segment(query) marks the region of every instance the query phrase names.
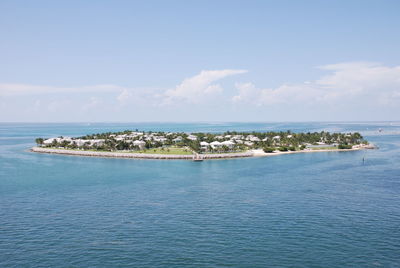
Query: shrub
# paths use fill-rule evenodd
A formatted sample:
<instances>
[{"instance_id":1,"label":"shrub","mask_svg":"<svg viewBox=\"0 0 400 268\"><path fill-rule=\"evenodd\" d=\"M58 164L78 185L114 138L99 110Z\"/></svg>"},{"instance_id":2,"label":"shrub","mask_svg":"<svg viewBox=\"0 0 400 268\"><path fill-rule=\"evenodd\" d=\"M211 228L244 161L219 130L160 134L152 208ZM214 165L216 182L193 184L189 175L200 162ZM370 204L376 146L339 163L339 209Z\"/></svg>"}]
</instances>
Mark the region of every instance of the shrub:
<instances>
[{"instance_id":1,"label":"shrub","mask_svg":"<svg viewBox=\"0 0 400 268\"><path fill-rule=\"evenodd\" d=\"M288 147L282 146L284 147L280 147L279 150L280 151L288 151Z\"/></svg>"},{"instance_id":2,"label":"shrub","mask_svg":"<svg viewBox=\"0 0 400 268\"><path fill-rule=\"evenodd\" d=\"M339 146L338 144L338 149L352 149L352 145L340 144Z\"/></svg>"},{"instance_id":3,"label":"shrub","mask_svg":"<svg viewBox=\"0 0 400 268\"><path fill-rule=\"evenodd\" d=\"M273 153L275 149L276 148L268 147L264 147L263 150L265 153Z\"/></svg>"},{"instance_id":4,"label":"shrub","mask_svg":"<svg viewBox=\"0 0 400 268\"><path fill-rule=\"evenodd\" d=\"M296 151L296 148L293 146L292 146L288 148L290 151Z\"/></svg>"}]
</instances>

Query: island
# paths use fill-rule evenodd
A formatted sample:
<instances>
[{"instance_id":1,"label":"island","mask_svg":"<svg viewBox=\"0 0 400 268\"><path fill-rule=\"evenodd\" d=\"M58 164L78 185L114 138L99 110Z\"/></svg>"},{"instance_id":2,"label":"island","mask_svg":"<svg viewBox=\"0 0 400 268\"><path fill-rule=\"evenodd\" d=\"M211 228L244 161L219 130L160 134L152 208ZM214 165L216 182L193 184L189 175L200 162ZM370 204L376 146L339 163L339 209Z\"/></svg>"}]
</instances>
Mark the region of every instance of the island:
<instances>
[{"instance_id":1,"label":"island","mask_svg":"<svg viewBox=\"0 0 400 268\"><path fill-rule=\"evenodd\" d=\"M62 154L84 156L129 158L156 159L183 159L199 161L207 159L236 158L240 157L267 156L294 153L341 151L350 151L377 148L365 140L359 132L349 133L332 133L324 131L318 132L296 133L290 131L248 132L229 131L222 133L206 133L200 132L196 133L151 131L140 131L136 129L135 131L130 130L92 134L79 137L70 137L36 138L36 147L31 148L31 152Z\"/></svg>"}]
</instances>

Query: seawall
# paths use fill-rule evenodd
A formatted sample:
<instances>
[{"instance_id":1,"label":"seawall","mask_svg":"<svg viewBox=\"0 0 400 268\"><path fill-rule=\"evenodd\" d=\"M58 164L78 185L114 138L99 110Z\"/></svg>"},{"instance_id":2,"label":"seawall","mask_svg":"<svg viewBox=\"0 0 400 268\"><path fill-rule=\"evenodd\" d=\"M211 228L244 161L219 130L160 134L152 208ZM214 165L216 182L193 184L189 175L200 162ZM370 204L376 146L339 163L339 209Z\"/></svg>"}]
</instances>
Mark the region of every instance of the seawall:
<instances>
[{"instance_id":1,"label":"seawall","mask_svg":"<svg viewBox=\"0 0 400 268\"><path fill-rule=\"evenodd\" d=\"M115 152L102 152L94 151L74 150L58 149L50 148L34 147L30 149L32 152L41 153L55 154L70 155L80 156L97 157L125 158L144 159L172 159L170 160L178 159L193 160L195 157L195 155L178 155L156 154L133 153ZM245 152L241 153L233 153L211 154L200 154L201 159L217 159L232 158L249 157L253 156L253 152Z\"/></svg>"}]
</instances>

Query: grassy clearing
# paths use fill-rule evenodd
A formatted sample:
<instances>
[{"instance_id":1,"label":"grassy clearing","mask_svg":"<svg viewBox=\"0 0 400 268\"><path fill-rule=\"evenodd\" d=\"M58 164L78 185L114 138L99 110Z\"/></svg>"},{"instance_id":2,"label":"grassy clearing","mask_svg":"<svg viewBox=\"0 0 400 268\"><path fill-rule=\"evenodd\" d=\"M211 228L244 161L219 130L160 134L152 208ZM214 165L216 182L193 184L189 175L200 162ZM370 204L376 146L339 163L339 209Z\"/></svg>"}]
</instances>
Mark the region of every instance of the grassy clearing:
<instances>
[{"instance_id":1,"label":"grassy clearing","mask_svg":"<svg viewBox=\"0 0 400 268\"><path fill-rule=\"evenodd\" d=\"M135 151L134 153L156 154L177 155L192 155L193 153L190 149L178 147L169 147L165 148L156 148L148 149L141 151Z\"/></svg>"},{"instance_id":2,"label":"grassy clearing","mask_svg":"<svg viewBox=\"0 0 400 268\"><path fill-rule=\"evenodd\" d=\"M331 147L328 146L326 147L322 147L312 148L309 149L313 150L329 150L338 149L338 147L330 146Z\"/></svg>"},{"instance_id":3,"label":"grassy clearing","mask_svg":"<svg viewBox=\"0 0 400 268\"><path fill-rule=\"evenodd\" d=\"M63 148L51 147L47 147L45 148L61 150L77 151L81 151L102 152L123 153L132 153L151 154L155 154L176 155L192 155L193 153L190 149L178 147L170 147L162 149L162 148L147 149L139 151L111 151L101 150L89 149L83 150L77 149Z\"/></svg>"},{"instance_id":4,"label":"grassy clearing","mask_svg":"<svg viewBox=\"0 0 400 268\"><path fill-rule=\"evenodd\" d=\"M249 151L247 150L238 150L236 151L222 152L223 151L219 152L203 152L200 154L226 154L243 153Z\"/></svg>"}]
</instances>

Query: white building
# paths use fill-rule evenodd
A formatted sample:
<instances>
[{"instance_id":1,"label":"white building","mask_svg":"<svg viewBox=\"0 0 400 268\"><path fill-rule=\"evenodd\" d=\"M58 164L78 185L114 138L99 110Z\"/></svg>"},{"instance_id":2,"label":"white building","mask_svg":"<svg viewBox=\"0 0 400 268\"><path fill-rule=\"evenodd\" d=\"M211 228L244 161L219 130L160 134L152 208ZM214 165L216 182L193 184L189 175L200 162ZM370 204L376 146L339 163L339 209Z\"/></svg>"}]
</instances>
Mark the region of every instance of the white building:
<instances>
[{"instance_id":1,"label":"white building","mask_svg":"<svg viewBox=\"0 0 400 268\"><path fill-rule=\"evenodd\" d=\"M186 138L193 141L197 140L197 137L193 135L190 135Z\"/></svg>"},{"instance_id":2,"label":"white building","mask_svg":"<svg viewBox=\"0 0 400 268\"><path fill-rule=\"evenodd\" d=\"M183 140L181 136L179 136L174 139L172 140L176 143L181 142Z\"/></svg>"},{"instance_id":3,"label":"white building","mask_svg":"<svg viewBox=\"0 0 400 268\"><path fill-rule=\"evenodd\" d=\"M162 136L157 136L153 138L155 142L156 141L163 143L168 139Z\"/></svg>"},{"instance_id":4,"label":"white building","mask_svg":"<svg viewBox=\"0 0 400 268\"><path fill-rule=\"evenodd\" d=\"M254 144L254 143L250 141L247 141L243 143L248 146L253 146Z\"/></svg>"},{"instance_id":5,"label":"white building","mask_svg":"<svg viewBox=\"0 0 400 268\"><path fill-rule=\"evenodd\" d=\"M218 148L222 146L221 142L217 141L214 141L210 143L210 145L214 150L214 148Z\"/></svg>"},{"instance_id":6,"label":"white building","mask_svg":"<svg viewBox=\"0 0 400 268\"><path fill-rule=\"evenodd\" d=\"M234 143L231 141L224 141L220 144L223 146L227 146L229 148L233 148L235 144L236 143Z\"/></svg>"},{"instance_id":7,"label":"white building","mask_svg":"<svg viewBox=\"0 0 400 268\"><path fill-rule=\"evenodd\" d=\"M203 141L201 143L200 141L200 146L204 147L202 146L207 146L211 145L207 142Z\"/></svg>"},{"instance_id":8,"label":"white building","mask_svg":"<svg viewBox=\"0 0 400 268\"><path fill-rule=\"evenodd\" d=\"M200 142L201 149L205 150L209 148L208 147L211 145L207 142L204 141Z\"/></svg>"},{"instance_id":9,"label":"white building","mask_svg":"<svg viewBox=\"0 0 400 268\"><path fill-rule=\"evenodd\" d=\"M61 138L50 138L43 141L44 146L45 145L49 145L53 143L53 141L61 142L59 141L61 141Z\"/></svg>"},{"instance_id":10,"label":"white building","mask_svg":"<svg viewBox=\"0 0 400 268\"><path fill-rule=\"evenodd\" d=\"M87 141L89 141L91 146L96 145L96 146L100 146L104 144L104 140L102 139L94 139L90 140Z\"/></svg>"},{"instance_id":11,"label":"white building","mask_svg":"<svg viewBox=\"0 0 400 268\"><path fill-rule=\"evenodd\" d=\"M251 136L249 140L254 142L258 142L261 140L257 137L253 136L252 137Z\"/></svg>"},{"instance_id":12,"label":"white building","mask_svg":"<svg viewBox=\"0 0 400 268\"><path fill-rule=\"evenodd\" d=\"M88 140L77 139L73 141L78 147L80 147L84 145L85 143L89 144Z\"/></svg>"},{"instance_id":13,"label":"white building","mask_svg":"<svg viewBox=\"0 0 400 268\"><path fill-rule=\"evenodd\" d=\"M141 136L145 133L141 132L133 132L128 136L130 137L134 137Z\"/></svg>"},{"instance_id":14,"label":"white building","mask_svg":"<svg viewBox=\"0 0 400 268\"><path fill-rule=\"evenodd\" d=\"M139 150L143 150L145 148L146 142L141 140L135 140L134 142L133 140L133 145L136 146L137 146L141 149Z\"/></svg>"}]
</instances>

